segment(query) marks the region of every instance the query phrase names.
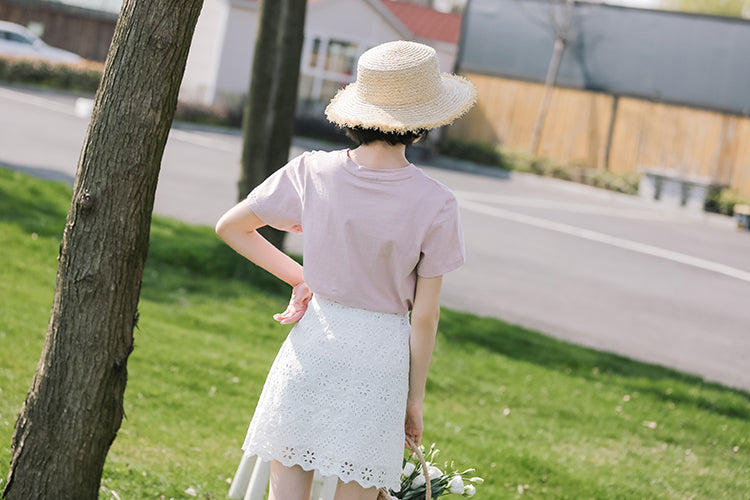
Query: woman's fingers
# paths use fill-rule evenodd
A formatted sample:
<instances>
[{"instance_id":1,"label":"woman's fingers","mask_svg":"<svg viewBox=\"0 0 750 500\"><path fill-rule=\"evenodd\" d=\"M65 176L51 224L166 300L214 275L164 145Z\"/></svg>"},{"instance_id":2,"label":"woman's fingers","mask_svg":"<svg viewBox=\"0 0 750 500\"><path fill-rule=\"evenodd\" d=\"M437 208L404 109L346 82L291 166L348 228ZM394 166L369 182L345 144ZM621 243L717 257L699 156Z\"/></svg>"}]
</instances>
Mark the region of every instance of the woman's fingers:
<instances>
[{"instance_id":1,"label":"woman's fingers","mask_svg":"<svg viewBox=\"0 0 750 500\"><path fill-rule=\"evenodd\" d=\"M312 294L307 287L306 283L302 282L293 288L291 299L286 309L281 313L276 314L273 316L274 320L278 321L282 324L289 324L299 321L304 315L308 304L312 297Z\"/></svg>"},{"instance_id":2,"label":"woman's fingers","mask_svg":"<svg viewBox=\"0 0 750 500\"><path fill-rule=\"evenodd\" d=\"M289 324L294 323L300 320L303 316L305 311L303 310L301 311L295 311L294 313L287 317L281 319L280 322L282 324Z\"/></svg>"}]
</instances>

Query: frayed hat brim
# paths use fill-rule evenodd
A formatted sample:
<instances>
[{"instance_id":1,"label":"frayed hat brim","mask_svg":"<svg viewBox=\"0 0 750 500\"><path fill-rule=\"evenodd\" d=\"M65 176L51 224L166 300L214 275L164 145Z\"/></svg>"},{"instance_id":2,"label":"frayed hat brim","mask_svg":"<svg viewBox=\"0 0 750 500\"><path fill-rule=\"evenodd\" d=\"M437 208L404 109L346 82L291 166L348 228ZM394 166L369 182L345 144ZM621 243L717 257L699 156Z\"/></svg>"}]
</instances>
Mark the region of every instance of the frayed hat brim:
<instances>
[{"instance_id":1,"label":"frayed hat brim","mask_svg":"<svg viewBox=\"0 0 750 500\"><path fill-rule=\"evenodd\" d=\"M476 103L477 93L475 86L468 79L452 74L441 74L441 92L436 98L428 101L394 106L372 104L359 99L357 92L357 83L353 83L340 90L327 106L325 113L328 120L342 127L358 127L400 133L422 129L433 129L449 124L464 114Z\"/></svg>"}]
</instances>

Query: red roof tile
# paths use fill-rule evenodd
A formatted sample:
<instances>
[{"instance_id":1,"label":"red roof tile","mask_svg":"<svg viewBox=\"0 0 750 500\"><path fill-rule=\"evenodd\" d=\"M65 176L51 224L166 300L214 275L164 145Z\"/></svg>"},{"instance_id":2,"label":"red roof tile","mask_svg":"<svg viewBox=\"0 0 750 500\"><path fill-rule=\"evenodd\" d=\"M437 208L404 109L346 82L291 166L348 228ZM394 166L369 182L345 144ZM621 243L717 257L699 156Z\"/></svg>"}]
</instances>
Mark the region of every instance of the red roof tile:
<instances>
[{"instance_id":1,"label":"red roof tile","mask_svg":"<svg viewBox=\"0 0 750 500\"><path fill-rule=\"evenodd\" d=\"M461 15L445 13L429 8L407 2L390 0L380 0L416 37L448 42L458 44L461 26Z\"/></svg>"}]
</instances>

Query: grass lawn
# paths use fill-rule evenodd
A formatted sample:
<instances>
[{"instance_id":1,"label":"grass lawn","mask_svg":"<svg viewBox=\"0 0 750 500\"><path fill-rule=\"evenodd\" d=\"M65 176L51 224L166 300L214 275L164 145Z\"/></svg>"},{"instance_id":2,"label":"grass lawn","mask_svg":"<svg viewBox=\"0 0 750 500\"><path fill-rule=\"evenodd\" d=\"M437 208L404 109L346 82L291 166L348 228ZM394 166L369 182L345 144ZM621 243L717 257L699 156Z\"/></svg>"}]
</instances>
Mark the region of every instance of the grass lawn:
<instances>
[{"instance_id":1,"label":"grass lawn","mask_svg":"<svg viewBox=\"0 0 750 500\"><path fill-rule=\"evenodd\" d=\"M444 309L425 404L426 443L438 442L443 460L454 459L457 468L474 466L486 480L474 498L617 499L750 499L750 395L671 370L572 345L496 320ZM215 236L211 228L187 225L163 218L154 219L149 262L146 270L125 401L126 418L106 461L101 498L141 499L190 498L184 491L191 486L202 499L223 499L241 455L240 446L267 370L289 328L275 324L270 315L283 309L287 300L287 288L247 265L238 269L238 260ZM0 168L0 488L7 477L12 427L32 378L41 351L53 295L59 243L70 198L70 186L42 181Z\"/></svg>"}]
</instances>

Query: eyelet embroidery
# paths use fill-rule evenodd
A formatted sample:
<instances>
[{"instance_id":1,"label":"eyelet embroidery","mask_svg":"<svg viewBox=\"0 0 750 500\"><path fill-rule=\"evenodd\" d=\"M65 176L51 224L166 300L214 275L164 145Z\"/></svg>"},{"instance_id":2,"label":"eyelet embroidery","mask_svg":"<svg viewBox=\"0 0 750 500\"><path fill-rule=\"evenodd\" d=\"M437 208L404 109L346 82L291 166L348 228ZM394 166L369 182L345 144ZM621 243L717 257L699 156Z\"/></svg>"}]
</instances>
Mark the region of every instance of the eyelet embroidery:
<instances>
[{"instance_id":1,"label":"eyelet embroidery","mask_svg":"<svg viewBox=\"0 0 750 500\"><path fill-rule=\"evenodd\" d=\"M380 487L399 488L403 452L403 423L408 384L409 349L408 342L410 328L407 316L372 312L345 306L314 295L303 319L296 325L282 346L270 371L259 400L243 448L248 455L257 455L264 460L277 460L288 466L299 465L306 470L318 470L324 475L335 475L343 480L356 481L364 487Z\"/></svg>"}]
</instances>

